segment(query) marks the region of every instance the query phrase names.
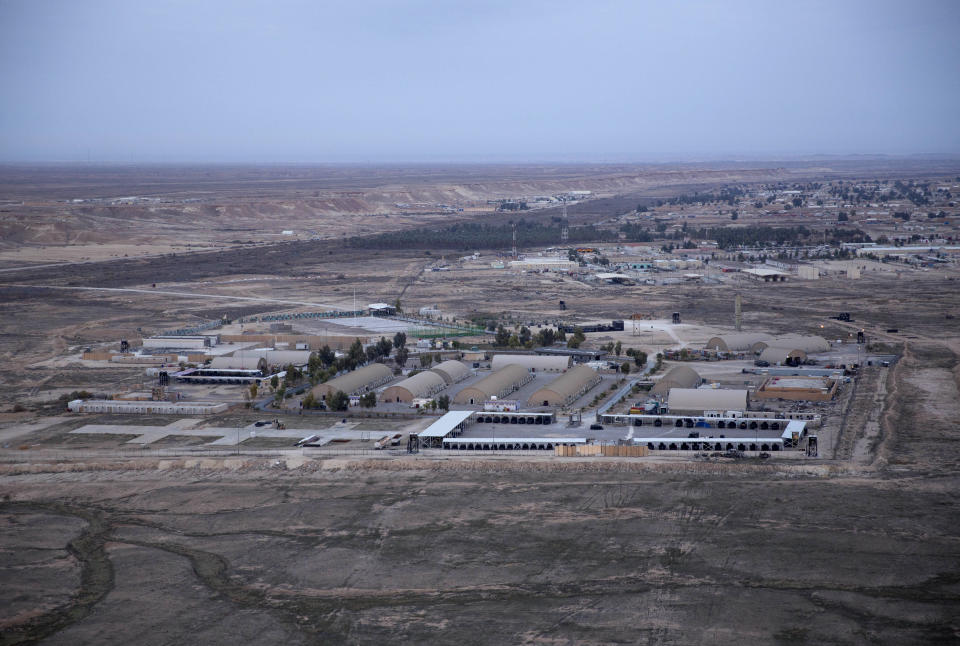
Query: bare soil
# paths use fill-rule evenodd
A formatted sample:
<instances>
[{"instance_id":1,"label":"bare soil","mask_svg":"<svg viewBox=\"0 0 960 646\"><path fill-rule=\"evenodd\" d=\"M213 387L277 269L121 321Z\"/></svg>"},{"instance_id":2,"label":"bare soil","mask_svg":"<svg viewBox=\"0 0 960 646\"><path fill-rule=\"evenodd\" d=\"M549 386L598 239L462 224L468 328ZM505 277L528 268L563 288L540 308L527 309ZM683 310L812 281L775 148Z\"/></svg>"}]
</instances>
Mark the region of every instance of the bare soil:
<instances>
[{"instance_id":1,"label":"bare soil","mask_svg":"<svg viewBox=\"0 0 960 646\"><path fill-rule=\"evenodd\" d=\"M699 285L613 286L548 275L516 275L479 266L426 271L444 252L351 253L323 240L264 245L235 245L225 250L0 273L1 408L27 404L28 411L0 415L0 541L0 643L440 643L529 644L956 643L960 638L960 502L956 421L960 416L960 342L956 270L866 273L861 280L828 279L775 285L722 282ZM107 393L142 387L143 366L96 366L74 359L85 347L115 347L119 340L221 316L312 309L278 301L352 305L354 289L364 304L401 298L409 311L432 303L461 320L488 313L535 325L557 320L559 299L567 300L567 321L626 319L634 312L662 319L679 310L689 326L621 334L588 334L587 348L614 340L651 353L681 341L694 347L732 325L733 290L743 294L745 329L776 333L814 333L843 340L862 327L876 347L903 354L893 367L865 370L829 411L825 426L835 436L818 459L703 462L684 458L623 459L485 458L332 454L314 459L265 438L246 441L239 456L191 455L201 437L163 441L182 456L122 451L126 437L69 434L82 424L165 425L169 418L65 415L60 395L75 388ZM147 194L200 201L208 229L217 203L262 219L264 205L327 199L330 191L380 192L383 204L475 182L477 195L558 187L610 191L570 214L590 222L614 214L637 196L673 191L677 186L717 186L744 168L711 169L553 169L498 169L283 170L159 171L152 176L115 169L82 176L21 170L0 175L12 199L58 218L77 206L50 207L61 199ZM756 176L856 176L887 171L890 177L934 171L834 164L831 168L758 168ZM269 416L239 409L207 422L229 427ZM330 418L288 416L288 428L329 426ZM47 289L65 286L134 288L133 293ZM704 371L729 381L737 370L711 362ZM370 420L361 427L389 432L401 422ZM405 214L406 226L425 226L431 214ZM854 314L849 326L826 318L843 310ZM275 301L211 300L208 295L263 298ZM109 207L84 205L94 223ZM153 213L157 223L183 217L178 213Z\"/></svg>"}]
</instances>

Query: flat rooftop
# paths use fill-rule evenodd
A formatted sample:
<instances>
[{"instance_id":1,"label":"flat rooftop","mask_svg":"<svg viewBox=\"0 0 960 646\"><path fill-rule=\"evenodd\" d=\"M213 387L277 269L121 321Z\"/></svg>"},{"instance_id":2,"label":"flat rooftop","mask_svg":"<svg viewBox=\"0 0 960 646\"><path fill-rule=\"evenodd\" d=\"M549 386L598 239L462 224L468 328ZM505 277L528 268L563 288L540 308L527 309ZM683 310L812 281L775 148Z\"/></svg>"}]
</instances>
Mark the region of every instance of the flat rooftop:
<instances>
[{"instance_id":1,"label":"flat rooftop","mask_svg":"<svg viewBox=\"0 0 960 646\"><path fill-rule=\"evenodd\" d=\"M831 385L829 379L825 377L813 376L773 376L766 382L765 389L808 389L829 390Z\"/></svg>"},{"instance_id":2,"label":"flat rooftop","mask_svg":"<svg viewBox=\"0 0 960 646\"><path fill-rule=\"evenodd\" d=\"M447 413L423 431L417 435L421 438L444 438L470 417L474 411L451 411Z\"/></svg>"}]
</instances>

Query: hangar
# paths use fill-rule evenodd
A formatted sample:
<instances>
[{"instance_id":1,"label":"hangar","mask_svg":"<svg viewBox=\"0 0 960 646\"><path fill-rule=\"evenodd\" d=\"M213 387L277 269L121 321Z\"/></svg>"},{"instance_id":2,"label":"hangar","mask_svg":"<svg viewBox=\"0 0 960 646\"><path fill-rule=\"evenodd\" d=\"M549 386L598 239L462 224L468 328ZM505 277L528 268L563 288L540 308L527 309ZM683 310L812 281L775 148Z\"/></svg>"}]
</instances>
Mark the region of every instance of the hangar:
<instances>
[{"instance_id":1,"label":"hangar","mask_svg":"<svg viewBox=\"0 0 960 646\"><path fill-rule=\"evenodd\" d=\"M416 398L427 398L444 389L448 384L441 375L433 371L423 371L405 379L385 389L380 398L382 402L401 402L410 403Z\"/></svg>"},{"instance_id":2,"label":"hangar","mask_svg":"<svg viewBox=\"0 0 960 646\"><path fill-rule=\"evenodd\" d=\"M687 366L675 366L668 371L656 384L650 391L652 395L656 395L662 398L666 396L672 388L696 388L701 385L702 379L696 371Z\"/></svg>"},{"instance_id":3,"label":"hangar","mask_svg":"<svg viewBox=\"0 0 960 646\"><path fill-rule=\"evenodd\" d=\"M539 389L530 396L528 403L532 406L552 406L557 407L564 406L572 402L594 387L601 381L601 377L591 367L580 365L569 370L556 378L543 388Z\"/></svg>"},{"instance_id":4,"label":"hangar","mask_svg":"<svg viewBox=\"0 0 960 646\"><path fill-rule=\"evenodd\" d=\"M455 360L449 360L443 362L432 368L431 371L441 376L448 386L463 380L470 375L470 369L463 362Z\"/></svg>"},{"instance_id":5,"label":"hangar","mask_svg":"<svg viewBox=\"0 0 960 646\"><path fill-rule=\"evenodd\" d=\"M782 346L776 346L770 345L763 349L759 356L760 361L765 361L771 365L785 365L793 361L803 361L806 357L806 353L801 350Z\"/></svg>"},{"instance_id":6,"label":"hangar","mask_svg":"<svg viewBox=\"0 0 960 646\"><path fill-rule=\"evenodd\" d=\"M787 335L775 337L765 342L764 347L774 346L788 349L792 352L803 353L804 358L808 353L813 353L826 352L830 350L830 345L828 341L822 337L810 335Z\"/></svg>"},{"instance_id":7,"label":"hangar","mask_svg":"<svg viewBox=\"0 0 960 646\"><path fill-rule=\"evenodd\" d=\"M315 396L323 398L337 391L341 391L349 395L363 394L393 379L393 373L385 364L373 363L316 386L311 391Z\"/></svg>"},{"instance_id":8,"label":"hangar","mask_svg":"<svg viewBox=\"0 0 960 646\"><path fill-rule=\"evenodd\" d=\"M533 372L564 372L571 366L571 357L565 356L531 355L507 354L496 354L491 361L491 369L495 371L509 365L518 365Z\"/></svg>"},{"instance_id":9,"label":"hangar","mask_svg":"<svg viewBox=\"0 0 960 646\"><path fill-rule=\"evenodd\" d=\"M669 391L668 398L668 410L673 415L682 414L699 415L706 414L707 411L725 413L735 411L742 413L748 409L748 390L741 390L710 388L674 388Z\"/></svg>"},{"instance_id":10,"label":"hangar","mask_svg":"<svg viewBox=\"0 0 960 646\"><path fill-rule=\"evenodd\" d=\"M479 404L494 397L503 398L532 380L534 376L523 366L516 364L509 364L485 377L474 384L463 389L454 398L454 402L460 404Z\"/></svg>"},{"instance_id":11,"label":"hangar","mask_svg":"<svg viewBox=\"0 0 960 646\"><path fill-rule=\"evenodd\" d=\"M758 333L744 333L742 334L723 335L710 338L705 345L705 349L717 352L758 352L770 342L772 337L770 335Z\"/></svg>"}]
</instances>

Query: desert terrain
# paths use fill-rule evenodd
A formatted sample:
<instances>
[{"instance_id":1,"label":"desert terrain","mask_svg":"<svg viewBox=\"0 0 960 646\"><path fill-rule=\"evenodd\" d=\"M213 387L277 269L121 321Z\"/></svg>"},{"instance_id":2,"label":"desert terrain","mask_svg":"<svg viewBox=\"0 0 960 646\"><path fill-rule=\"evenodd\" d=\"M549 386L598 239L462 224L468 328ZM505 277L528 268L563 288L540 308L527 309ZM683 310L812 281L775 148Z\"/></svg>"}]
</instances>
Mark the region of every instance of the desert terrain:
<instances>
[{"instance_id":1,"label":"desert terrain","mask_svg":"<svg viewBox=\"0 0 960 646\"><path fill-rule=\"evenodd\" d=\"M802 163L669 166L130 168L9 167L0 171L0 357L5 367L0 381L0 644L175 643L470 643L499 644L956 643L960 636L960 462L956 421L960 416L960 269L955 261L892 262L837 252L851 235L956 240L960 216L947 193L960 181L960 164L944 160L820 160ZM226 317L239 333L242 318L401 302L407 311L434 305L457 325L491 321L540 329L564 321L580 324L638 317L637 327L586 334L587 350L615 342L650 354L702 346L711 336L733 332L735 292L743 297L743 328L775 334L815 334L845 343L865 329L871 352L897 356L891 366L865 365L824 412L820 456L728 459L663 454L640 458L559 458L534 454L457 456L432 452L301 449L264 435L239 441L239 431L265 415L223 390L231 410L213 418L193 419L155 446L130 448L139 427L169 426L177 417L67 414L64 403L74 392L117 393L151 387L143 367L82 359L83 353ZM667 259L698 230L734 226L808 229L793 246L718 248L710 263L617 284L581 275L496 268L509 260L512 223L557 227L554 243L519 246L530 259L552 253L565 206L572 233L591 225L602 239L576 241L614 265L629 262L638 243ZM814 253L817 245L831 249L818 262L822 278L765 284L722 269L747 265L738 256ZM427 424L419 417L302 416L277 412L290 429L346 426L357 433L413 433ZM479 239L472 248L415 241L469 222L499 227L495 244ZM904 197L854 199L842 186L874 184L908 195L923 184L932 204L914 208ZM730 383L752 362L702 362L704 373ZM238 428L238 444L216 451L206 445L205 427ZM125 434L73 434L87 424L125 425ZM386 231L415 240L397 249L371 240ZM522 213L498 210L498 200L530 200ZM492 333L462 337L461 342L490 348ZM533 202L570 191L591 191L574 200ZM638 230L653 237L649 242L630 239ZM850 311L851 323L829 317Z\"/></svg>"}]
</instances>

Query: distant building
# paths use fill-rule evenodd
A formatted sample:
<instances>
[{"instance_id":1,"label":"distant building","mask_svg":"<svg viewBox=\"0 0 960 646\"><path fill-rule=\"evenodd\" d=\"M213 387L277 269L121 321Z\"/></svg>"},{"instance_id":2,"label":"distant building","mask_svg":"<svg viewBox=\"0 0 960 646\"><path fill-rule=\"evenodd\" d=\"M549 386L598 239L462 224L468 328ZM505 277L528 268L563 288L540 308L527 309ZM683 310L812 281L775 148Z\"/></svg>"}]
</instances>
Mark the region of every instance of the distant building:
<instances>
[{"instance_id":1,"label":"distant building","mask_svg":"<svg viewBox=\"0 0 960 646\"><path fill-rule=\"evenodd\" d=\"M578 263L562 257L535 257L519 260L510 261L509 268L513 271L569 271L578 267Z\"/></svg>"},{"instance_id":2,"label":"distant building","mask_svg":"<svg viewBox=\"0 0 960 646\"><path fill-rule=\"evenodd\" d=\"M386 303L374 303L368 305L368 309L371 316L391 316L396 314L396 308Z\"/></svg>"},{"instance_id":3,"label":"distant building","mask_svg":"<svg viewBox=\"0 0 960 646\"><path fill-rule=\"evenodd\" d=\"M789 274L780 270L763 267L752 267L747 269L742 270L742 273L756 280L763 282L786 282Z\"/></svg>"},{"instance_id":4,"label":"distant building","mask_svg":"<svg viewBox=\"0 0 960 646\"><path fill-rule=\"evenodd\" d=\"M68 410L73 412L90 413L148 414L206 415L224 412L230 407L227 403L199 402L132 401L104 400L78 400L68 402Z\"/></svg>"},{"instance_id":5,"label":"distant building","mask_svg":"<svg viewBox=\"0 0 960 646\"><path fill-rule=\"evenodd\" d=\"M171 349L182 350L193 349L200 350L211 347L217 344L220 339L215 335L204 335L188 336L170 335L168 336L159 336L144 338L142 343L143 349Z\"/></svg>"}]
</instances>

